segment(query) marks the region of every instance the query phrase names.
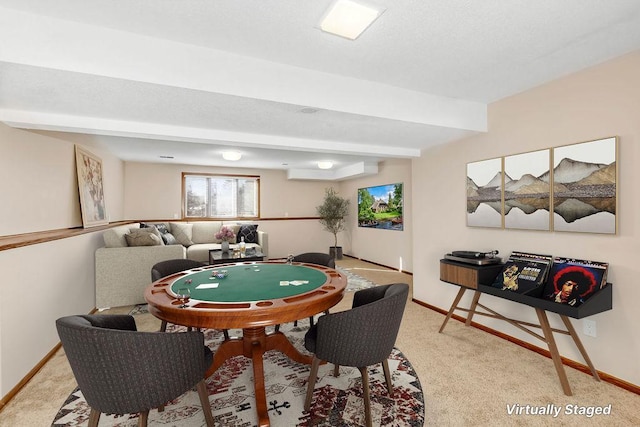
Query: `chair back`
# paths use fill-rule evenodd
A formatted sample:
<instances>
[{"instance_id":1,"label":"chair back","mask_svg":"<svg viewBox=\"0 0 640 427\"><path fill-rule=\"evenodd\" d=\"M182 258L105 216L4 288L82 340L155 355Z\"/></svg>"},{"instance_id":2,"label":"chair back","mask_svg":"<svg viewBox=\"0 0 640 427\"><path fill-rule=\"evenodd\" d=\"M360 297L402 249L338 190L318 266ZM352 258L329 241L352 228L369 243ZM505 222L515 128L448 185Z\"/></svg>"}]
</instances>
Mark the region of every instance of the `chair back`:
<instances>
[{"instance_id":1,"label":"chair back","mask_svg":"<svg viewBox=\"0 0 640 427\"><path fill-rule=\"evenodd\" d=\"M204 345L204 335L200 332L169 333L153 332L137 332L133 317L128 315L78 315L59 318L56 322L57 331L79 387L89 405L102 413L123 414L136 413L155 408L183 394L202 380L212 360L211 352L206 351Z\"/></svg>"},{"instance_id":2,"label":"chair back","mask_svg":"<svg viewBox=\"0 0 640 427\"><path fill-rule=\"evenodd\" d=\"M151 272L152 282L175 273L186 270L198 267L201 267L206 264L201 263L203 262L196 261L189 259L172 259L163 261L157 263L152 267Z\"/></svg>"},{"instance_id":3,"label":"chair back","mask_svg":"<svg viewBox=\"0 0 640 427\"><path fill-rule=\"evenodd\" d=\"M305 346L319 358L335 364L357 367L364 367L379 363L388 358L395 344L397 336L407 301L409 286L405 283L397 283L369 288L358 291L354 296L354 305L352 309L346 311L333 313L320 317L317 322L315 334L315 346L311 340L305 339Z\"/></svg>"},{"instance_id":4,"label":"chair back","mask_svg":"<svg viewBox=\"0 0 640 427\"><path fill-rule=\"evenodd\" d=\"M310 253L305 253L294 256L293 261L296 262L300 262L309 263L326 266L331 268L335 268L335 259L331 255L323 253L313 252L308 252Z\"/></svg>"}]
</instances>

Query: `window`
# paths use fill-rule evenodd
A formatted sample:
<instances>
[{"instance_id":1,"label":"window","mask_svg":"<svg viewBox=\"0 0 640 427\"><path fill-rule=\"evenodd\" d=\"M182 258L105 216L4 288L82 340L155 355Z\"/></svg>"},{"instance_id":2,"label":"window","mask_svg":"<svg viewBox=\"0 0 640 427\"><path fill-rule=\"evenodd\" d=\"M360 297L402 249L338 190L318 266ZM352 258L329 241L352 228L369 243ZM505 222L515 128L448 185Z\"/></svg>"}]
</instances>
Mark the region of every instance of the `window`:
<instances>
[{"instance_id":1,"label":"window","mask_svg":"<svg viewBox=\"0 0 640 427\"><path fill-rule=\"evenodd\" d=\"M259 176L244 176L193 174L183 173L184 214L186 218L257 218L259 214Z\"/></svg>"}]
</instances>

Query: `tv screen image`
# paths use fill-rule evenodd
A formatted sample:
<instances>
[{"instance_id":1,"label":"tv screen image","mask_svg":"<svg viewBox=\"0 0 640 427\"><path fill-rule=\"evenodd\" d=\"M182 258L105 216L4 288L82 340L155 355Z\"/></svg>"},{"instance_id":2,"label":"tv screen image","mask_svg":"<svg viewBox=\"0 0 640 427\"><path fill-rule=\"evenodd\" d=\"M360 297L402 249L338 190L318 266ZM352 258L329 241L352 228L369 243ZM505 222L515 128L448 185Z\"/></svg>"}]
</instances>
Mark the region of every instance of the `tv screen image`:
<instances>
[{"instance_id":1,"label":"tv screen image","mask_svg":"<svg viewBox=\"0 0 640 427\"><path fill-rule=\"evenodd\" d=\"M363 227L403 231L403 183L392 184L368 187L358 189L358 226Z\"/></svg>"}]
</instances>

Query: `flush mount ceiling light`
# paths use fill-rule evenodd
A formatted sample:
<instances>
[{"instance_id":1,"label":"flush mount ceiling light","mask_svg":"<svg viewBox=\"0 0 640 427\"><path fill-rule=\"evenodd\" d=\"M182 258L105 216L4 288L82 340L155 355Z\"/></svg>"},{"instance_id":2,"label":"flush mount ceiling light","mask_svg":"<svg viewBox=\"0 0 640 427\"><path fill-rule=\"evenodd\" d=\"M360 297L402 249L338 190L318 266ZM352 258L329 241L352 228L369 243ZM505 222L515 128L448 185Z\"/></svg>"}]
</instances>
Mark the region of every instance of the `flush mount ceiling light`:
<instances>
[{"instance_id":1,"label":"flush mount ceiling light","mask_svg":"<svg viewBox=\"0 0 640 427\"><path fill-rule=\"evenodd\" d=\"M323 169L330 169L333 167L333 163L330 161L318 161L317 164L318 168Z\"/></svg>"},{"instance_id":2,"label":"flush mount ceiling light","mask_svg":"<svg viewBox=\"0 0 640 427\"><path fill-rule=\"evenodd\" d=\"M226 151L222 153L222 157L226 160L231 161L237 161L241 159L242 155L240 152L234 151Z\"/></svg>"},{"instance_id":3,"label":"flush mount ceiling light","mask_svg":"<svg viewBox=\"0 0 640 427\"><path fill-rule=\"evenodd\" d=\"M352 40L358 38L382 13L385 9L379 9L349 0L336 0L325 15L320 24L320 29L327 32Z\"/></svg>"}]
</instances>

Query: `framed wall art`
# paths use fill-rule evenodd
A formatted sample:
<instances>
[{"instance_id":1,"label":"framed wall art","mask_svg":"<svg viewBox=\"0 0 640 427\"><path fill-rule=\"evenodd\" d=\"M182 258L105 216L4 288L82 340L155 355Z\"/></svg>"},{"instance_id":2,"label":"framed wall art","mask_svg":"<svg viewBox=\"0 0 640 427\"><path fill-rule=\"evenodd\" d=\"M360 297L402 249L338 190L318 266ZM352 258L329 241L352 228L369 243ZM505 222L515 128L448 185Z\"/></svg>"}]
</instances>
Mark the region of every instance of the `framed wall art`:
<instances>
[{"instance_id":1,"label":"framed wall art","mask_svg":"<svg viewBox=\"0 0 640 427\"><path fill-rule=\"evenodd\" d=\"M566 231L611 234L616 234L617 228L617 136L603 139L553 148L553 230L558 231Z\"/></svg>"},{"instance_id":2,"label":"framed wall art","mask_svg":"<svg viewBox=\"0 0 640 427\"><path fill-rule=\"evenodd\" d=\"M551 198L550 181L551 177L550 170L550 149L547 149L504 157L504 228L515 229L541 230L548 231L551 227Z\"/></svg>"},{"instance_id":3,"label":"framed wall art","mask_svg":"<svg viewBox=\"0 0 640 427\"><path fill-rule=\"evenodd\" d=\"M358 227L374 228L403 231L403 183L394 184L375 186L358 189Z\"/></svg>"},{"instance_id":4,"label":"framed wall art","mask_svg":"<svg viewBox=\"0 0 640 427\"><path fill-rule=\"evenodd\" d=\"M466 182L467 204L466 210L467 220L467 226L478 227L487 227L502 228L503 224L502 217L502 158L496 158L476 162L468 163L466 170Z\"/></svg>"},{"instance_id":5,"label":"framed wall art","mask_svg":"<svg viewBox=\"0 0 640 427\"><path fill-rule=\"evenodd\" d=\"M75 151L79 194L83 227L87 228L108 223L104 198L102 162L100 158L87 151L76 144Z\"/></svg>"}]
</instances>

